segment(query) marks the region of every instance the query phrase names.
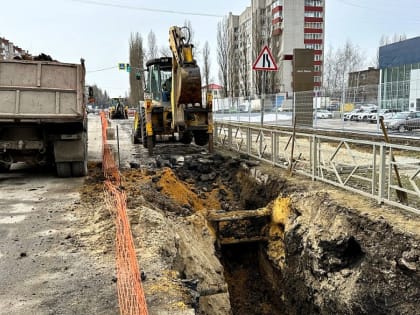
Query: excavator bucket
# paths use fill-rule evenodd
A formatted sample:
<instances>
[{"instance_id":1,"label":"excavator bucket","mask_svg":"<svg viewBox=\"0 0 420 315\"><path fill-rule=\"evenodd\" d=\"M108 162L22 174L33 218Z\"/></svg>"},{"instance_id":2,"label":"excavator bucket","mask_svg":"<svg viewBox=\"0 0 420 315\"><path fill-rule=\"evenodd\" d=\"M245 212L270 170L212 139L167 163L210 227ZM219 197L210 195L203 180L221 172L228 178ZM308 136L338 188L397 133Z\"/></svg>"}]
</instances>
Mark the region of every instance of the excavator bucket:
<instances>
[{"instance_id":1,"label":"excavator bucket","mask_svg":"<svg viewBox=\"0 0 420 315\"><path fill-rule=\"evenodd\" d=\"M200 105L202 101L201 86L201 76L199 67L195 66L179 68L180 73L180 77L178 79L177 95L179 96L176 104L191 104L200 103Z\"/></svg>"}]
</instances>

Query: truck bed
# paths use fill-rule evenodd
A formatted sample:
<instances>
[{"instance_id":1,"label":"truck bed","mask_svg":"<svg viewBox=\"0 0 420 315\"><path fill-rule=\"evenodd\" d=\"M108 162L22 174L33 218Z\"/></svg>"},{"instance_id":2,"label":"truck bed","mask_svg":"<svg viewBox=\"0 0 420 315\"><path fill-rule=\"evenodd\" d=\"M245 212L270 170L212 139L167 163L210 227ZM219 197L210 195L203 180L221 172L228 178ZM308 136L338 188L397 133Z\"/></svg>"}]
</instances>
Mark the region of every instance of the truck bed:
<instances>
[{"instance_id":1,"label":"truck bed","mask_svg":"<svg viewBox=\"0 0 420 315\"><path fill-rule=\"evenodd\" d=\"M85 69L83 64L74 64L54 62L36 61L11 60L9 61L0 61L0 121L31 121L35 120L39 122L45 121L82 120L85 115L84 98L84 85Z\"/></svg>"}]
</instances>

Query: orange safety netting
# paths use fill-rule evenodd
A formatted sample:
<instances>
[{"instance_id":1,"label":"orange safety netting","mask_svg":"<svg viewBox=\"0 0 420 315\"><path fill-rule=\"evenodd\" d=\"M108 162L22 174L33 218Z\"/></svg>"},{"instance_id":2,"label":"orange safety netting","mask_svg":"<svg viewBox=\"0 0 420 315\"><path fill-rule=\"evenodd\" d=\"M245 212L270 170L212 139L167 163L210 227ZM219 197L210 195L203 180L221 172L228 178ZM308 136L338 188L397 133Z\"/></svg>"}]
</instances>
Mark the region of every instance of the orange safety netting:
<instances>
[{"instance_id":1,"label":"orange safety netting","mask_svg":"<svg viewBox=\"0 0 420 315\"><path fill-rule=\"evenodd\" d=\"M106 202L108 206L115 218L116 230L116 260L117 288L120 314L125 315L147 315L148 313L145 297L141 281L141 277L135 250L130 226L126 210L126 193L120 189L120 174L113 157L112 152L107 142L107 135L106 133L108 126L107 120L104 113L101 113L102 129L103 171L106 178L105 182Z\"/></svg>"}]
</instances>

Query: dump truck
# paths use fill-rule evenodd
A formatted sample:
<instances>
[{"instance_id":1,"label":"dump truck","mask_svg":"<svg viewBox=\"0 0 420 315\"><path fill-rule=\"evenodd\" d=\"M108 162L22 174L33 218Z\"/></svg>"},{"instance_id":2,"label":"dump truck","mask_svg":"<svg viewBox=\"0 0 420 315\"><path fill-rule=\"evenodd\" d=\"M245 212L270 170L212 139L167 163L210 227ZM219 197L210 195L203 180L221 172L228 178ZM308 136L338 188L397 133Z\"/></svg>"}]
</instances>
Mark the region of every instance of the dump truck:
<instances>
[{"instance_id":1,"label":"dump truck","mask_svg":"<svg viewBox=\"0 0 420 315\"><path fill-rule=\"evenodd\" d=\"M190 42L190 33L188 28L174 26L169 29L169 40L172 57L163 57L150 60L146 62L147 76L145 80L145 96L135 116L132 138L134 143L143 143L144 147L148 148L149 155L153 155L153 149L157 140L171 139L179 141L185 144L189 144L194 140L195 144L202 146L209 144L209 149L212 150L212 100L210 94L203 101L201 86L201 76L199 68L192 52L193 46Z\"/></svg>"},{"instance_id":2,"label":"dump truck","mask_svg":"<svg viewBox=\"0 0 420 315\"><path fill-rule=\"evenodd\" d=\"M17 60L5 60L0 62L0 171L6 171L10 169L13 163L22 162L44 166L55 166L58 177L84 176L87 174L87 118L85 98L85 71L84 60L79 64L64 63L51 61Z\"/></svg>"}]
</instances>

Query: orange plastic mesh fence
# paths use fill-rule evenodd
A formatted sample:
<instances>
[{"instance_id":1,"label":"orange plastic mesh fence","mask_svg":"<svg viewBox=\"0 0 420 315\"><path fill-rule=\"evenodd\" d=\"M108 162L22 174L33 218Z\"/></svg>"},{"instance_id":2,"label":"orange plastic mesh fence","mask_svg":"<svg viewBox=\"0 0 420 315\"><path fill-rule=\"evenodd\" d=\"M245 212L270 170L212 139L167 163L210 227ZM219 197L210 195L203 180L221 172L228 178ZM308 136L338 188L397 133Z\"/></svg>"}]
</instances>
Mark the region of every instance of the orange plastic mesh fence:
<instances>
[{"instance_id":1,"label":"orange plastic mesh fence","mask_svg":"<svg viewBox=\"0 0 420 315\"><path fill-rule=\"evenodd\" d=\"M102 126L103 164L103 170L104 174L107 178L105 181L106 203L115 219L116 229L116 260L117 288L120 314L125 315L148 315L147 306L141 280L140 271L137 259L132 235L126 209L126 193L119 188L120 180L120 175L112 154L112 152L107 142L106 132L108 125L104 113L101 114Z\"/></svg>"}]
</instances>

